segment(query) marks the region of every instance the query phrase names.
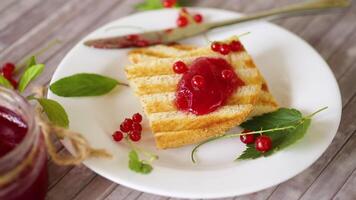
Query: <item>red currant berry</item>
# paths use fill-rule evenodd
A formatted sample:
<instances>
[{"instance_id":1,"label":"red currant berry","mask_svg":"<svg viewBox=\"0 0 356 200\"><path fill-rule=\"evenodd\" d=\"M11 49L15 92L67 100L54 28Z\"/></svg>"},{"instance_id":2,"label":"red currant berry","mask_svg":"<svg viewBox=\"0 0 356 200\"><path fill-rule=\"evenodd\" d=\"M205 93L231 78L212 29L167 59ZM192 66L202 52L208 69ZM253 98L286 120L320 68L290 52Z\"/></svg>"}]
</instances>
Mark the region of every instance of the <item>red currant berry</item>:
<instances>
[{"instance_id":1,"label":"red currant berry","mask_svg":"<svg viewBox=\"0 0 356 200\"><path fill-rule=\"evenodd\" d=\"M255 140L255 138L253 134L247 134L245 135L241 135L240 138L241 142L245 143L246 144L250 144L254 142ZM241 133L247 133L251 132L251 130L245 130Z\"/></svg>"},{"instance_id":2,"label":"red currant berry","mask_svg":"<svg viewBox=\"0 0 356 200\"><path fill-rule=\"evenodd\" d=\"M211 45L211 50L215 52L219 52L220 51L221 43L217 42L213 42Z\"/></svg>"},{"instance_id":3,"label":"red currant berry","mask_svg":"<svg viewBox=\"0 0 356 200\"><path fill-rule=\"evenodd\" d=\"M118 142L121 141L123 138L124 137L122 132L121 131L118 131L114 132L114 134L112 136L115 142L116 141Z\"/></svg>"},{"instance_id":4,"label":"red currant berry","mask_svg":"<svg viewBox=\"0 0 356 200\"><path fill-rule=\"evenodd\" d=\"M136 113L132 116L132 120L135 122L140 123L142 120L142 115L138 113Z\"/></svg>"},{"instance_id":5,"label":"red currant berry","mask_svg":"<svg viewBox=\"0 0 356 200\"><path fill-rule=\"evenodd\" d=\"M18 86L18 82L16 80L11 77L9 78L6 77L4 78L8 79L11 84L12 84L13 88L17 89Z\"/></svg>"},{"instance_id":6,"label":"red currant berry","mask_svg":"<svg viewBox=\"0 0 356 200\"><path fill-rule=\"evenodd\" d=\"M256 150L261 152L263 153L271 149L272 147L272 141L270 137L265 135L260 135L262 136L257 137L255 141L255 146Z\"/></svg>"},{"instance_id":7,"label":"red currant berry","mask_svg":"<svg viewBox=\"0 0 356 200\"><path fill-rule=\"evenodd\" d=\"M197 15L193 15L195 16L193 17L195 22L197 23L201 23L203 20L203 16L200 14L195 14Z\"/></svg>"},{"instance_id":8,"label":"red currant berry","mask_svg":"<svg viewBox=\"0 0 356 200\"><path fill-rule=\"evenodd\" d=\"M187 17L182 16L178 17L178 18L176 22L178 27L184 27L188 25L188 21Z\"/></svg>"},{"instance_id":9,"label":"red currant berry","mask_svg":"<svg viewBox=\"0 0 356 200\"><path fill-rule=\"evenodd\" d=\"M121 131L126 133L130 131L131 129L132 131L132 126L133 122L132 119L129 119L127 118L121 123L120 128Z\"/></svg>"},{"instance_id":10,"label":"red currant berry","mask_svg":"<svg viewBox=\"0 0 356 200\"><path fill-rule=\"evenodd\" d=\"M3 65L1 69L4 75L7 74L12 75L15 69L15 65L12 63L9 62L4 64Z\"/></svg>"},{"instance_id":11,"label":"red currant berry","mask_svg":"<svg viewBox=\"0 0 356 200\"><path fill-rule=\"evenodd\" d=\"M174 63L173 66L173 71L178 74L182 74L186 72L188 69L185 63L181 61L178 61Z\"/></svg>"},{"instance_id":12,"label":"red currant berry","mask_svg":"<svg viewBox=\"0 0 356 200\"><path fill-rule=\"evenodd\" d=\"M238 41L234 41L236 40L233 41L229 44L231 51L235 52L242 51L243 49L243 48L242 44Z\"/></svg>"},{"instance_id":13,"label":"red currant berry","mask_svg":"<svg viewBox=\"0 0 356 200\"><path fill-rule=\"evenodd\" d=\"M163 2L162 3L165 8L169 8L173 7L176 3L176 0L163 0Z\"/></svg>"},{"instance_id":14,"label":"red currant berry","mask_svg":"<svg viewBox=\"0 0 356 200\"><path fill-rule=\"evenodd\" d=\"M205 78L203 76L199 75L195 75L195 77L194 75L191 81L193 87L197 89L201 89L204 88L205 84Z\"/></svg>"},{"instance_id":15,"label":"red currant berry","mask_svg":"<svg viewBox=\"0 0 356 200\"><path fill-rule=\"evenodd\" d=\"M231 50L229 45L227 44L222 44L220 47L219 52L220 54L225 55L229 54Z\"/></svg>"},{"instance_id":16,"label":"red currant berry","mask_svg":"<svg viewBox=\"0 0 356 200\"><path fill-rule=\"evenodd\" d=\"M140 132L136 131L132 131L131 133L130 131L129 137L132 141L136 142L140 140L141 139L141 135Z\"/></svg>"},{"instance_id":17,"label":"red currant berry","mask_svg":"<svg viewBox=\"0 0 356 200\"><path fill-rule=\"evenodd\" d=\"M233 78L234 74L234 72L232 70L226 69L221 72L221 77L226 80L229 80Z\"/></svg>"},{"instance_id":18,"label":"red currant berry","mask_svg":"<svg viewBox=\"0 0 356 200\"><path fill-rule=\"evenodd\" d=\"M142 130L142 126L138 123L134 122L132 125L132 130L135 131L141 132Z\"/></svg>"}]
</instances>

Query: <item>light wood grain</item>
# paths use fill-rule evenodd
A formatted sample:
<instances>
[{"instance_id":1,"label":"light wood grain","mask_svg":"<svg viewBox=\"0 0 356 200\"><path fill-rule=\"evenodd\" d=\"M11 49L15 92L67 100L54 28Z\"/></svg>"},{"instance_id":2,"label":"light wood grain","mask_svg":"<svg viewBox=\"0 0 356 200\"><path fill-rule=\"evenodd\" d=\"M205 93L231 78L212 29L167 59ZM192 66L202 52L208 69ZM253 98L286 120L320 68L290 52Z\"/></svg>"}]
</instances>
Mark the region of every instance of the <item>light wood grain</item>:
<instances>
[{"instance_id":1,"label":"light wood grain","mask_svg":"<svg viewBox=\"0 0 356 200\"><path fill-rule=\"evenodd\" d=\"M340 200L349 199L356 199L356 192L355 188L356 180L356 164L354 148L355 144L356 116L356 32L356 1L353 0L353 6L345 11L325 15L307 16L276 20L276 23L290 30L303 38L315 48L326 59L339 82L343 100L343 114L341 124L338 132L332 143L321 157L309 168L295 177L277 186L269 188L259 192L239 197L225 198L238 200L247 199L257 200L270 199L336 199ZM58 0L0 0L0 60L18 62L25 56L43 47L47 43L54 39L62 39L62 44L54 47L39 57L41 61L47 64L47 68L36 84L47 84L61 59L82 37L109 21L122 17L134 12L133 5L141 0L103 0L99 1L93 0L72 0L68 1ZM176 199L144 193L119 185L97 175L83 165L63 167L55 165L50 159L49 165L50 184L47 199L127 199L148 199L155 200ZM232 0L221 1L211 0L198 0L191 3L196 6L220 8L244 12L250 12L275 7L298 1L296 0ZM56 147L60 153L68 153L58 141Z\"/></svg>"}]
</instances>

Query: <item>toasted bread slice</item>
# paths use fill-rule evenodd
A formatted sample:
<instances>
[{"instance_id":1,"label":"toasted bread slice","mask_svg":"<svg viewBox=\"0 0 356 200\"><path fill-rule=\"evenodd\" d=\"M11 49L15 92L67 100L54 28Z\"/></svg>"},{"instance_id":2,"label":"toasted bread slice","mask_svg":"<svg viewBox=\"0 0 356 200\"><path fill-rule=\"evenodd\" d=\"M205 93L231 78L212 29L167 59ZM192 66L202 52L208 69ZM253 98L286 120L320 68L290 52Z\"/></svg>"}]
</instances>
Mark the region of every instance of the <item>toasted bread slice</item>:
<instances>
[{"instance_id":1,"label":"toasted bread slice","mask_svg":"<svg viewBox=\"0 0 356 200\"><path fill-rule=\"evenodd\" d=\"M237 126L248 117L259 97L263 79L247 52L231 53L226 57L211 51L210 48L196 48L189 46L185 48L183 45L175 46L171 46L157 45L159 46L139 49L130 52L129 57L134 64L126 67L126 73L131 85L140 99L144 108L145 112L149 119L152 130L156 139L157 147L162 148L168 148L177 147L202 141L213 136L222 134L233 127ZM245 82L245 86L239 88L232 97L228 99L228 103L219 109L206 115L197 116L193 114L178 111L174 104L175 93L176 87L182 75L178 75L173 72L172 67L173 63L180 59L188 65L197 58L202 56L207 57L222 57L231 64L240 78Z\"/></svg>"},{"instance_id":2,"label":"toasted bread slice","mask_svg":"<svg viewBox=\"0 0 356 200\"><path fill-rule=\"evenodd\" d=\"M129 53L129 59L132 63L137 64L149 63L161 58L167 58L184 57L188 53L192 51L197 49L197 47L190 45L174 44L176 45L165 46L167 45L158 45L140 49L134 50ZM265 80L263 79L262 89L257 102L254 106L253 110L250 114L250 117L260 115L277 110L279 107L277 102L273 96L269 91L268 86ZM174 109L173 101L175 93L171 92L166 94L161 97L154 95L149 95L145 96L141 99L143 104L147 104L146 108L148 112L163 112L175 110ZM233 95L235 96L231 97L239 101L235 103L243 103L247 96L242 97ZM252 60L246 60L244 64L247 66L253 66ZM240 61L238 56L234 56L236 62L242 62L242 60ZM227 103L230 104L231 100Z\"/></svg>"}]
</instances>

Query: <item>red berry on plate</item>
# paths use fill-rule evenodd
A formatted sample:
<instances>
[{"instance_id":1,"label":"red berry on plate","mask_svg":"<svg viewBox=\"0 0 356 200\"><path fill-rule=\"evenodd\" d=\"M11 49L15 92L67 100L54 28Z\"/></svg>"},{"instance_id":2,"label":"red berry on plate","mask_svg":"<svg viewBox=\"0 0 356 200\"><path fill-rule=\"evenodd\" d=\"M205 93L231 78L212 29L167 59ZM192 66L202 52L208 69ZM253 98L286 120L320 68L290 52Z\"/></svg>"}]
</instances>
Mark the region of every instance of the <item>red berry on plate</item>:
<instances>
[{"instance_id":1,"label":"red berry on plate","mask_svg":"<svg viewBox=\"0 0 356 200\"><path fill-rule=\"evenodd\" d=\"M247 134L245 135L241 135L240 138L241 142L245 143L246 144L250 144L254 142L255 140L255 136L252 134ZM245 133L252 132L251 130L246 130L248 129L245 130L241 133Z\"/></svg>"},{"instance_id":2,"label":"red berry on plate","mask_svg":"<svg viewBox=\"0 0 356 200\"><path fill-rule=\"evenodd\" d=\"M203 20L203 16L200 14L195 14L197 15L193 15L195 16L193 17L195 22L197 23L201 23Z\"/></svg>"},{"instance_id":3,"label":"red berry on plate","mask_svg":"<svg viewBox=\"0 0 356 200\"><path fill-rule=\"evenodd\" d=\"M130 131L129 137L132 141L136 142L140 140L141 138L141 133L137 131L132 131L131 133Z\"/></svg>"},{"instance_id":4,"label":"red berry on plate","mask_svg":"<svg viewBox=\"0 0 356 200\"><path fill-rule=\"evenodd\" d=\"M237 41L235 40L233 41L229 44L230 46L231 51L235 52L242 51L243 49L243 47L240 41Z\"/></svg>"},{"instance_id":5,"label":"red berry on plate","mask_svg":"<svg viewBox=\"0 0 356 200\"><path fill-rule=\"evenodd\" d=\"M133 122L135 122L140 123L142 120L142 115L138 113L135 113L132 117Z\"/></svg>"},{"instance_id":6,"label":"red berry on plate","mask_svg":"<svg viewBox=\"0 0 356 200\"><path fill-rule=\"evenodd\" d=\"M130 131L131 129L132 131L132 127L133 121L134 120L127 118L121 123L120 128L120 130L126 133Z\"/></svg>"},{"instance_id":7,"label":"red berry on plate","mask_svg":"<svg viewBox=\"0 0 356 200\"><path fill-rule=\"evenodd\" d=\"M205 78L203 76L199 75L195 75L195 77L194 75L191 81L192 86L197 89L201 89L205 87Z\"/></svg>"},{"instance_id":8,"label":"red berry on plate","mask_svg":"<svg viewBox=\"0 0 356 200\"><path fill-rule=\"evenodd\" d=\"M255 141L255 146L256 150L262 152L262 153L266 152L272 148L272 141L270 137L265 135L260 135L262 136L257 137Z\"/></svg>"},{"instance_id":9,"label":"red berry on plate","mask_svg":"<svg viewBox=\"0 0 356 200\"><path fill-rule=\"evenodd\" d=\"M188 69L185 63L181 61L178 61L174 63L173 66L173 71L178 74L182 74L186 72Z\"/></svg>"},{"instance_id":10,"label":"red berry on plate","mask_svg":"<svg viewBox=\"0 0 356 200\"><path fill-rule=\"evenodd\" d=\"M135 131L141 132L142 130L142 126L138 123L134 122L132 125L132 130Z\"/></svg>"},{"instance_id":11,"label":"red berry on plate","mask_svg":"<svg viewBox=\"0 0 356 200\"><path fill-rule=\"evenodd\" d=\"M178 27L184 27L188 25L188 21L187 17L182 16L178 17L178 18L176 22Z\"/></svg>"},{"instance_id":12,"label":"red berry on plate","mask_svg":"<svg viewBox=\"0 0 356 200\"><path fill-rule=\"evenodd\" d=\"M115 142L116 141L118 142L121 141L123 138L124 137L122 132L121 131L118 131L114 132L114 134L112 136Z\"/></svg>"},{"instance_id":13,"label":"red berry on plate","mask_svg":"<svg viewBox=\"0 0 356 200\"><path fill-rule=\"evenodd\" d=\"M233 78L234 74L234 72L232 70L226 69L221 72L221 77L226 80L229 80Z\"/></svg>"},{"instance_id":14,"label":"red berry on plate","mask_svg":"<svg viewBox=\"0 0 356 200\"><path fill-rule=\"evenodd\" d=\"M220 54L225 55L229 54L231 50L229 45L227 44L222 44L220 47L219 52Z\"/></svg>"},{"instance_id":15,"label":"red berry on plate","mask_svg":"<svg viewBox=\"0 0 356 200\"><path fill-rule=\"evenodd\" d=\"M176 0L163 0L163 2L162 3L165 8L169 8L173 7L176 3Z\"/></svg>"},{"instance_id":16,"label":"red berry on plate","mask_svg":"<svg viewBox=\"0 0 356 200\"><path fill-rule=\"evenodd\" d=\"M211 45L211 50L215 52L219 52L221 45L221 43L217 42L213 42Z\"/></svg>"}]
</instances>

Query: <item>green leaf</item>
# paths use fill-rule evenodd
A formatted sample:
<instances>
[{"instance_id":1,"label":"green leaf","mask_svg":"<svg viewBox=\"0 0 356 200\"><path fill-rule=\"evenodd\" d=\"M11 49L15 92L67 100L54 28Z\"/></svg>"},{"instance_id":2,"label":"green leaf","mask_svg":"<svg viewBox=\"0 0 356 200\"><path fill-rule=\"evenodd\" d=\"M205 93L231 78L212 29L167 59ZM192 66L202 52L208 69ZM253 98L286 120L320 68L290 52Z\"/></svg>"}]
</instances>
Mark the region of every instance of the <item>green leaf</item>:
<instances>
[{"instance_id":1,"label":"green leaf","mask_svg":"<svg viewBox=\"0 0 356 200\"><path fill-rule=\"evenodd\" d=\"M297 110L295 109L281 108L276 111L259 116L255 117L239 125L245 129L247 129L257 131L263 129L268 129L290 125L302 119L302 114Z\"/></svg>"},{"instance_id":2,"label":"green leaf","mask_svg":"<svg viewBox=\"0 0 356 200\"><path fill-rule=\"evenodd\" d=\"M31 66L32 67L26 69L26 70L22 76L20 80L19 87L18 85L18 90L21 92L23 92L29 83L36 78L41 74L45 66L42 64L38 64Z\"/></svg>"},{"instance_id":3,"label":"green leaf","mask_svg":"<svg viewBox=\"0 0 356 200\"><path fill-rule=\"evenodd\" d=\"M276 152L287 147L292 144L293 144L303 137L307 131L308 127L310 126L311 120L312 119L306 119L302 118L300 121L294 122L297 128L280 131L265 133L263 134L270 136L272 141L272 149L264 153L259 152L255 149L254 144L249 145L245 145L248 147L245 150L237 159L241 160L248 159L253 159L258 158L264 156L266 157L271 155Z\"/></svg>"},{"instance_id":4,"label":"green leaf","mask_svg":"<svg viewBox=\"0 0 356 200\"><path fill-rule=\"evenodd\" d=\"M131 150L129 154L129 167L132 171L143 174L147 174L151 172L153 168L152 167L152 166L140 160L139 159L137 152L135 150Z\"/></svg>"},{"instance_id":5,"label":"green leaf","mask_svg":"<svg viewBox=\"0 0 356 200\"><path fill-rule=\"evenodd\" d=\"M59 96L66 97L74 97L95 96L99 96L105 94L109 92L118 85L118 81L114 79L100 75L96 74L84 73L81 73L66 77L56 81L55 83L51 84L50 89L52 92Z\"/></svg>"},{"instance_id":6,"label":"green leaf","mask_svg":"<svg viewBox=\"0 0 356 200\"><path fill-rule=\"evenodd\" d=\"M13 87L11 83L2 75L0 75L0 85L4 86L4 87L12 89Z\"/></svg>"},{"instance_id":7,"label":"green leaf","mask_svg":"<svg viewBox=\"0 0 356 200\"><path fill-rule=\"evenodd\" d=\"M144 2L136 4L135 7L136 9L141 11L150 10L159 9L163 8L163 5L161 0L145 0Z\"/></svg>"},{"instance_id":8,"label":"green leaf","mask_svg":"<svg viewBox=\"0 0 356 200\"><path fill-rule=\"evenodd\" d=\"M47 116L50 121L56 125L66 128L68 128L69 124L69 122L67 114L65 110L59 103L55 101L50 99L40 98L36 98L36 99L42 107Z\"/></svg>"},{"instance_id":9,"label":"green leaf","mask_svg":"<svg viewBox=\"0 0 356 200\"><path fill-rule=\"evenodd\" d=\"M36 65L37 64L36 57L35 56L31 56L31 58L30 56L26 62L26 69L31 67L32 66Z\"/></svg>"}]
</instances>

